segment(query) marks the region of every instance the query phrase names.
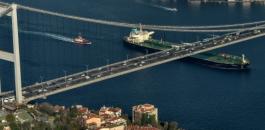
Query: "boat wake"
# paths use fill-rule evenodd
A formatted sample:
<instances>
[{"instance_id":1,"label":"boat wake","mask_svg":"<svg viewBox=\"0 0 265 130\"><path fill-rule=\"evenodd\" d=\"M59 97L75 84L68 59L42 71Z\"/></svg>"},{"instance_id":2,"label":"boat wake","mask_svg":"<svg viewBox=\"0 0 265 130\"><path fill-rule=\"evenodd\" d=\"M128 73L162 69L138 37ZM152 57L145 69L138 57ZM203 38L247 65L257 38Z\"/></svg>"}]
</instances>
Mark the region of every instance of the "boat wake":
<instances>
[{"instance_id":1,"label":"boat wake","mask_svg":"<svg viewBox=\"0 0 265 130\"><path fill-rule=\"evenodd\" d=\"M153 7L162 9L166 11L174 12L178 12L178 9L176 8L171 8L163 6L152 4L150 5L153 6Z\"/></svg>"},{"instance_id":2,"label":"boat wake","mask_svg":"<svg viewBox=\"0 0 265 130\"><path fill-rule=\"evenodd\" d=\"M29 31L25 31L21 30L20 32L28 34L36 35L41 36L43 36L57 40L60 40L61 41L73 43L73 38L66 37L61 35L51 33L43 32Z\"/></svg>"},{"instance_id":3,"label":"boat wake","mask_svg":"<svg viewBox=\"0 0 265 130\"><path fill-rule=\"evenodd\" d=\"M172 8L164 6L158 5L157 4L147 3L142 0L135 0L137 3L145 5L154 7L155 8L161 9L167 11L176 13L177 11L178 13L178 9L176 8Z\"/></svg>"}]
</instances>

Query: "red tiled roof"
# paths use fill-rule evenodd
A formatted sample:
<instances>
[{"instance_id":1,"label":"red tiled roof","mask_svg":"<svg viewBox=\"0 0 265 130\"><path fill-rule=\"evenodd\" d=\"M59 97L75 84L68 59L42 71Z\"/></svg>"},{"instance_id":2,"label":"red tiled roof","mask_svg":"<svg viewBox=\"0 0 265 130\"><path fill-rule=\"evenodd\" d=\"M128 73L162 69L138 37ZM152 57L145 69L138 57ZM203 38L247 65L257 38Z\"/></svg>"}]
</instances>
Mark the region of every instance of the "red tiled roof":
<instances>
[{"instance_id":1,"label":"red tiled roof","mask_svg":"<svg viewBox=\"0 0 265 130\"><path fill-rule=\"evenodd\" d=\"M87 115L88 120L90 118L99 118L99 116L93 113L90 113L88 114Z\"/></svg>"},{"instance_id":2,"label":"red tiled roof","mask_svg":"<svg viewBox=\"0 0 265 130\"><path fill-rule=\"evenodd\" d=\"M130 126L126 126L128 127L124 130L160 130L158 128L145 126L131 125Z\"/></svg>"},{"instance_id":3,"label":"red tiled roof","mask_svg":"<svg viewBox=\"0 0 265 130\"><path fill-rule=\"evenodd\" d=\"M142 105L138 105L133 107L134 111L145 112L150 112L154 110L155 109L154 105L148 104L144 104Z\"/></svg>"},{"instance_id":4,"label":"red tiled roof","mask_svg":"<svg viewBox=\"0 0 265 130\"><path fill-rule=\"evenodd\" d=\"M106 113L104 112L108 111L117 112L121 111L121 109L117 107L116 108L112 107L102 107L100 110L100 112Z\"/></svg>"},{"instance_id":5,"label":"red tiled roof","mask_svg":"<svg viewBox=\"0 0 265 130\"><path fill-rule=\"evenodd\" d=\"M82 108L78 109L78 112L83 113L89 112L88 111L88 109L86 108Z\"/></svg>"}]
</instances>

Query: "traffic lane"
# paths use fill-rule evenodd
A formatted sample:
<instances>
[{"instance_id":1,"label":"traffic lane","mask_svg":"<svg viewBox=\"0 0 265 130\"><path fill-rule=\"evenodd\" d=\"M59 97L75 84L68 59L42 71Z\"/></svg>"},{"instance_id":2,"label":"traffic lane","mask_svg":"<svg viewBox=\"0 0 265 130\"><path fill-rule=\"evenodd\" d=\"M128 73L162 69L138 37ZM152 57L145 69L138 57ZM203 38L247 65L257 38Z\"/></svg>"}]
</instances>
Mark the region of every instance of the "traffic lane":
<instances>
[{"instance_id":1,"label":"traffic lane","mask_svg":"<svg viewBox=\"0 0 265 130\"><path fill-rule=\"evenodd\" d=\"M124 69L126 69L131 68L129 69L134 68L138 67L134 65L136 64L135 63L141 64L140 63L137 59L137 61L133 61L130 65L129 63L129 66L125 66L125 68L122 64L120 68L119 67L117 71L116 69L116 72L120 72ZM96 75L107 76L113 73L113 71L112 71L106 70L108 71L102 71L93 75L90 76L96 76L94 77L98 76ZM80 83L80 79L81 81L82 79L86 81L88 81L83 78L79 78L77 75L77 78L73 81L69 81L69 83L67 84L73 85L77 83ZM92 78L93 80L93 77Z\"/></svg>"}]
</instances>

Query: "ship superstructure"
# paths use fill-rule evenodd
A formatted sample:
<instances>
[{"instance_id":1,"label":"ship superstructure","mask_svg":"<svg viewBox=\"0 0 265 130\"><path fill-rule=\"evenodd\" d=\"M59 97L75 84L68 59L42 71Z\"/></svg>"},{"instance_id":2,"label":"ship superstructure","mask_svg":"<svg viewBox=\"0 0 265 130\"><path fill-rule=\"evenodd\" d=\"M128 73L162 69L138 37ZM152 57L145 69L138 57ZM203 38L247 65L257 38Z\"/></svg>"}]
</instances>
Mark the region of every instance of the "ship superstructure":
<instances>
[{"instance_id":1,"label":"ship superstructure","mask_svg":"<svg viewBox=\"0 0 265 130\"><path fill-rule=\"evenodd\" d=\"M136 28L131 30L130 34L129 35L126 40L129 42L136 43L134 44L139 44L145 42L145 41L150 39L152 34L154 34L154 33L152 30L151 32L147 31L143 31L141 24L139 30Z\"/></svg>"}]
</instances>

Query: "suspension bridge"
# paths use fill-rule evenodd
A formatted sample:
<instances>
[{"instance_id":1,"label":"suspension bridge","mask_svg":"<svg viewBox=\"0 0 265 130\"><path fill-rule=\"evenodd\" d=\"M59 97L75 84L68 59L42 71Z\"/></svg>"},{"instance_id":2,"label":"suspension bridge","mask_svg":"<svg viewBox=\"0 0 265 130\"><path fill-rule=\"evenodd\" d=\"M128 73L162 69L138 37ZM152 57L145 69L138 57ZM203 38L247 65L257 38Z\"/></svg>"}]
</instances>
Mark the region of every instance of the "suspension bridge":
<instances>
[{"instance_id":1,"label":"suspension bridge","mask_svg":"<svg viewBox=\"0 0 265 130\"><path fill-rule=\"evenodd\" d=\"M12 22L13 51L13 53L2 51L0 51L0 59L12 62L14 63L15 77L15 84L16 88L15 91L9 91L1 93L0 96L3 99L8 99L12 97L16 97L16 102L19 104L29 102L36 99L42 98L91 84L115 77L123 75L148 68L183 58L212 50L234 44L260 37L265 36L265 21L228 25L206 26L194 26L152 25L142 25L146 29L163 31L184 32L230 32L220 36L198 42L190 43L192 45L179 48L173 48L166 50L130 59L128 59L111 64L94 68L69 75L67 75L43 82L28 86L22 87L21 82L20 60L19 45L19 39L18 35L19 31L17 15L17 10L21 10L50 15L63 18L91 23L103 24L104 25L120 27L133 28L138 26L138 24L110 21L81 17L53 12L34 8L15 4L10 5L5 3L0 3L0 17L3 17L7 15L11 16Z\"/></svg>"}]
</instances>

